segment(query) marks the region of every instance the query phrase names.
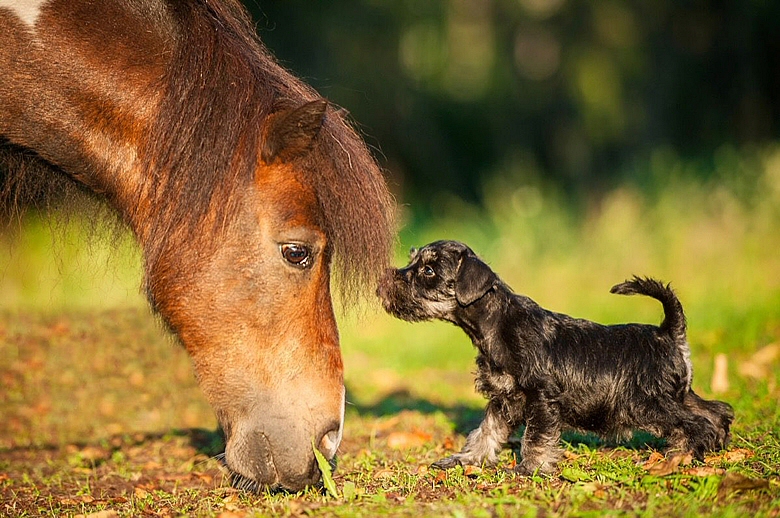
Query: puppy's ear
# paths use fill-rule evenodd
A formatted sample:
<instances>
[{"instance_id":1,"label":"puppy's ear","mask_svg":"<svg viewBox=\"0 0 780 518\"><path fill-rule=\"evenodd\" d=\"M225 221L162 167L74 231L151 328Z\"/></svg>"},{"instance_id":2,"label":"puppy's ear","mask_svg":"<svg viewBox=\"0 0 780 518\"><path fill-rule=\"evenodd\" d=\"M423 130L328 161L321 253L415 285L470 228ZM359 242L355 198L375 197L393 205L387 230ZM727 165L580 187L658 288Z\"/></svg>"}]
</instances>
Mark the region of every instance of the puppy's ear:
<instances>
[{"instance_id":1,"label":"puppy's ear","mask_svg":"<svg viewBox=\"0 0 780 518\"><path fill-rule=\"evenodd\" d=\"M495 273L483 262L475 256L469 254L463 256L458 269L455 290L456 299L460 305L467 306L484 296L493 286L497 279Z\"/></svg>"}]
</instances>

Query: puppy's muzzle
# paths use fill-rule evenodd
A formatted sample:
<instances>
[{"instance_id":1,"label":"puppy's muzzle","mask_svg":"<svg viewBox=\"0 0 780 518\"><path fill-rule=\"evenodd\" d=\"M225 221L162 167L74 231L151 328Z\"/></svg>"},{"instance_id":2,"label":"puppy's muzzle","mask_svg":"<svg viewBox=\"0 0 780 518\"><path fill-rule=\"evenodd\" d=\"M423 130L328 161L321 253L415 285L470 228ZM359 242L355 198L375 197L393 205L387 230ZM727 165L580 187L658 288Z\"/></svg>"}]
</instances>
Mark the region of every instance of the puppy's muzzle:
<instances>
[{"instance_id":1,"label":"puppy's muzzle","mask_svg":"<svg viewBox=\"0 0 780 518\"><path fill-rule=\"evenodd\" d=\"M416 320L421 317L415 315L414 298L411 294L411 278L412 272L406 269L396 269L390 268L385 271L379 282L377 290L377 296L381 299L383 307L387 312L399 318L406 320L412 318Z\"/></svg>"}]
</instances>

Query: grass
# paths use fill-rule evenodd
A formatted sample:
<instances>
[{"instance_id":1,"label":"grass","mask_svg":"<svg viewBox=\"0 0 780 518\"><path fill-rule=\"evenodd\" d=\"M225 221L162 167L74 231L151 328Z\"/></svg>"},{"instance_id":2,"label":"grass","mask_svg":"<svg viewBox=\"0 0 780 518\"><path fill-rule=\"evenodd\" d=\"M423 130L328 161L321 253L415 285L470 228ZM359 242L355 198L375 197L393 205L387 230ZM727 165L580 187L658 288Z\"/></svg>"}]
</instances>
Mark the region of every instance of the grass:
<instances>
[{"instance_id":1,"label":"grass","mask_svg":"<svg viewBox=\"0 0 780 518\"><path fill-rule=\"evenodd\" d=\"M737 414L729 451L710 455L704 463L657 459L657 440L640 435L628 444L612 444L572 433L565 435L567 453L559 474L519 479L505 473L518 456L516 440L502 453L499 469L458 469L445 473L429 468L429 464L463 445L466 433L479 422L484 401L473 391L473 348L459 329L443 323L407 324L372 309L339 317L349 399L345 436L329 491L310 490L297 494L247 494L231 489L213 456L223 447L212 412L197 387L186 354L164 335L139 294L140 260L131 242L112 245L88 238L77 221L51 232L46 221L30 216L17 233L0 238L0 514L14 516L377 516L716 516L780 516L780 359L771 355L780 342L780 152L769 148L747 153L739 167L753 167L742 182L711 174L712 181L696 181L684 171L694 165L676 159L654 158L654 190L624 186L572 209L553 191L517 181L510 170L487 184L484 208L443 197L434 221L405 223L396 263L405 262L404 250L439 238L456 238L471 244L511 286L551 309L607 323L625 321L657 322L662 312L656 301L610 295L609 287L634 273L671 280L686 307L695 373L694 387L700 394L730 401ZM712 390L716 355L726 355L728 387Z\"/></svg>"}]
</instances>

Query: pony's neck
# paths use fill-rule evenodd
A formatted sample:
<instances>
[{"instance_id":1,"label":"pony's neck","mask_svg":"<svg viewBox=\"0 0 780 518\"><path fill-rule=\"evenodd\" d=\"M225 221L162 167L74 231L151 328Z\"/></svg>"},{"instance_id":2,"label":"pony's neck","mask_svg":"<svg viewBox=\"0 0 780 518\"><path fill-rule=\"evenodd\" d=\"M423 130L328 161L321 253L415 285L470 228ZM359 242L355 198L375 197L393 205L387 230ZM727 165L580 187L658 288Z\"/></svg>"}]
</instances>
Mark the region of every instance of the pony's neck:
<instances>
[{"instance_id":1,"label":"pony's neck","mask_svg":"<svg viewBox=\"0 0 780 518\"><path fill-rule=\"evenodd\" d=\"M33 150L42 158L107 200L136 232L140 229L126 207L137 207L144 184L140 169L144 139L157 111L159 96L152 87L162 75L165 65L161 60L172 43L166 37L145 29L153 25L145 20L142 13L132 11L120 2L107 4L92 15L101 17L102 26L113 27L110 44L104 39L107 35L98 31L84 32L79 28L90 21L76 19L85 12L79 0L55 4L37 13L35 27L19 24L0 37L0 41L16 59L4 79L0 77L0 115L0 131L15 144ZM14 87L5 88L6 79Z\"/></svg>"}]
</instances>

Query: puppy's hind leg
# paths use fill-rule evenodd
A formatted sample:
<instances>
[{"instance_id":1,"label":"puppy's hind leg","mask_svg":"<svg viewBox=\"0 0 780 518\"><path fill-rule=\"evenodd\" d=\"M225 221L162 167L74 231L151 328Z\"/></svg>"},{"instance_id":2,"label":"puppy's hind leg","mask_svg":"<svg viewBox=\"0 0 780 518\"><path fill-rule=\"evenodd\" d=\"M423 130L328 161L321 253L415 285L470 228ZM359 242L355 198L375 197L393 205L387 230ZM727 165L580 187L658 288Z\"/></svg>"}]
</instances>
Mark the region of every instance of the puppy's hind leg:
<instances>
[{"instance_id":1,"label":"puppy's hind leg","mask_svg":"<svg viewBox=\"0 0 780 518\"><path fill-rule=\"evenodd\" d=\"M730 440L730 426L734 418L733 408L727 403L716 400L705 400L690 390L686 395L684 401L684 406L690 411L708 420L713 429L713 433L709 442L703 444L704 449L708 451L723 449L727 446Z\"/></svg>"},{"instance_id":2,"label":"puppy's hind leg","mask_svg":"<svg viewBox=\"0 0 780 518\"><path fill-rule=\"evenodd\" d=\"M469 434L465 446L460 452L433 463L431 466L442 469L449 469L459 465L474 465L479 466L483 464L494 466L498 461L498 454L513 430L513 426L508 423L501 410L504 406L501 399L491 399L488 404L485 416L480 426Z\"/></svg>"}]
</instances>

